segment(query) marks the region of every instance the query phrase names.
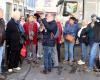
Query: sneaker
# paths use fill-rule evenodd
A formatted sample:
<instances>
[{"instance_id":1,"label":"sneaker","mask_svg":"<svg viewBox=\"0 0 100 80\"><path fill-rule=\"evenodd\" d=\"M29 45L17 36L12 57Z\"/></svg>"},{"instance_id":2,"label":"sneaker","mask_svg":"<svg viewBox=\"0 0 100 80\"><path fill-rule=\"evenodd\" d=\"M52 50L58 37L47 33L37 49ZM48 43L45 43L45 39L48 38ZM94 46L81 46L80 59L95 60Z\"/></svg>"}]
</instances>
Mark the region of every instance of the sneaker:
<instances>
[{"instance_id":1,"label":"sneaker","mask_svg":"<svg viewBox=\"0 0 100 80\"><path fill-rule=\"evenodd\" d=\"M63 63L66 64L70 62L68 60L64 60Z\"/></svg>"},{"instance_id":2,"label":"sneaker","mask_svg":"<svg viewBox=\"0 0 100 80\"><path fill-rule=\"evenodd\" d=\"M86 72L92 72L94 70L90 69L86 69Z\"/></svg>"},{"instance_id":3,"label":"sneaker","mask_svg":"<svg viewBox=\"0 0 100 80\"><path fill-rule=\"evenodd\" d=\"M77 63L80 65L84 65L86 63L84 62L81 60L80 59Z\"/></svg>"},{"instance_id":4,"label":"sneaker","mask_svg":"<svg viewBox=\"0 0 100 80\"><path fill-rule=\"evenodd\" d=\"M20 70L22 69L19 67L15 68L14 69L19 71Z\"/></svg>"},{"instance_id":5,"label":"sneaker","mask_svg":"<svg viewBox=\"0 0 100 80\"><path fill-rule=\"evenodd\" d=\"M69 65L73 65L73 61L71 59L69 62Z\"/></svg>"},{"instance_id":6,"label":"sneaker","mask_svg":"<svg viewBox=\"0 0 100 80\"><path fill-rule=\"evenodd\" d=\"M10 73L13 72L13 69L8 69L8 73L9 71Z\"/></svg>"}]
</instances>

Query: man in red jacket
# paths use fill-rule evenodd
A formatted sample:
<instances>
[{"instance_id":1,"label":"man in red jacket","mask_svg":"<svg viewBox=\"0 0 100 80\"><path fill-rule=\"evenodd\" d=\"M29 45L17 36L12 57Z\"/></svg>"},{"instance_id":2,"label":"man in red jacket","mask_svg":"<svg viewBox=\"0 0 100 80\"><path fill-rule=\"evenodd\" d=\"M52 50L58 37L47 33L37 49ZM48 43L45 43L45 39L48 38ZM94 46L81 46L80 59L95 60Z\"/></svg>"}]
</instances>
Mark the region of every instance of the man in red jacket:
<instances>
[{"instance_id":1,"label":"man in red jacket","mask_svg":"<svg viewBox=\"0 0 100 80\"><path fill-rule=\"evenodd\" d=\"M23 27L24 27L25 32L27 36L26 44L27 48L27 56L28 60L32 60L36 62L37 60L36 50L37 38L37 34L38 28L37 23L33 20L35 20L35 17L31 15L30 15L27 22L25 23Z\"/></svg>"}]
</instances>

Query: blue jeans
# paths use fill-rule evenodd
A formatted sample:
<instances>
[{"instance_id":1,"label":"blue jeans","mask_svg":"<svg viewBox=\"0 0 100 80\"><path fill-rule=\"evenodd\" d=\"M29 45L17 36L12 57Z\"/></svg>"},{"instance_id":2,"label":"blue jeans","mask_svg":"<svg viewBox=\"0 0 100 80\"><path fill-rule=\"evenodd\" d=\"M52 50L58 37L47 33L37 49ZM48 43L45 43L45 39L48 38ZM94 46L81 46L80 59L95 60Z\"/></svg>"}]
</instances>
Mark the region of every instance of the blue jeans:
<instances>
[{"instance_id":1,"label":"blue jeans","mask_svg":"<svg viewBox=\"0 0 100 80\"><path fill-rule=\"evenodd\" d=\"M89 69L92 70L94 65L94 61L96 57L99 53L98 54L99 48L99 43L94 43L92 46L90 53L89 64Z\"/></svg>"},{"instance_id":2,"label":"blue jeans","mask_svg":"<svg viewBox=\"0 0 100 80\"><path fill-rule=\"evenodd\" d=\"M74 54L73 55L74 52L74 43L72 43L68 41L65 40L64 45L65 43L65 60L68 60L73 61L74 59L73 60Z\"/></svg>"},{"instance_id":3,"label":"blue jeans","mask_svg":"<svg viewBox=\"0 0 100 80\"><path fill-rule=\"evenodd\" d=\"M44 70L46 70L47 72L47 70L52 68L52 52L53 48L52 47L44 46L43 45L44 55Z\"/></svg>"},{"instance_id":4,"label":"blue jeans","mask_svg":"<svg viewBox=\"0 0 100 80\"><path fill-rule=\"evenodd\" d=\"M1 46L0 49L0 74L1 72L1 65L2 61L3 49L5 47Z\"/></svg>"},{"instance_id":5,"label":"blue jeans","mask_svg":"<svg viewBox=\"0 0 100 80\"><path fill-rule=\"evenodd\" d=\"M86 61L87 59L87 47L88 47L85 43L81 43L81 60Z\"/></svg>"}]
</instances>

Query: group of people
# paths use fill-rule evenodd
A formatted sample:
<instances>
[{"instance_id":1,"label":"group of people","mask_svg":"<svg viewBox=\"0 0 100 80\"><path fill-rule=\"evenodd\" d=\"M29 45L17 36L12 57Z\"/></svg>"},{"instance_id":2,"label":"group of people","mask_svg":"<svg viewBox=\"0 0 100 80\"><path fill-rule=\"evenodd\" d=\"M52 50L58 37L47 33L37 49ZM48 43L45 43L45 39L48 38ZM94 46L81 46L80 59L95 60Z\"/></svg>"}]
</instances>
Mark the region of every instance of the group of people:
<instances>
[{"instance_id":1,"label":"group of people","mask_svg":"<svg viewBox=\"0 0 100 80\"><path fill-rule=\"evenodd\" d=\"M6 25L6 27L3 18L3 11L4 10L0 9L0 65L1 63L0 68L2 65L2 56L4 53L5 52L6 57L6 61L8 72L13 72L13 70L21 70L21 68L19 65L21 61L21 50L25 45L27 51L26 56L25 55L26 60L31 61L36 64L38 64L38 58L44 57L43 58L43 60L44 68L42 72L42 73L46 74L49 72L51 72L53 67L58 67L60 62L61 62L61 50L60 52L62 41L62 36L64 40L64 45L65 53L64 57L65 57L64 63L70 62L68 63L73 64L74 58L74 46L77 39L79 39L80 44L81 48L81 60L80 60L76 63L81 64L85 64L86 62L86 60L87 56L89 60L87 71L92 71L94 66L94 61L96 57L99 52L100 32L100 24L99 20L100 20L96 15L93 15L91 16L92 22L88 24L86 20L83 20L82 23L81 28L79 28L78 20L74 17L72 15L68 21L67 20L64 28L65 29L63 29L61 21L58 15L56 15L53 13L48 13L44 15L33 14L29 14L29 15L25 22L25 18L20 16L20 12L18 11L14 11L12 14L11 18ZM88 57L87 55L87 49L88 45L90 48ZM3 71L1 67L0 73L4 73L1 71ZM7 45L6 46L6 47L3 46ZM4 51L5 50L7 51Z\"/></svg>"},{"instance_id":2,"label":"group of people","mask_svg":"<svg viewBox=\"0 0 100 80\"><path fill-rule=\"evenodd\" d=\"M63 32L62 31L62 27L61 23L59 19L59 16L55 16L55 14L49 13L45 15L41 15L43 16L36 14L29 14L29 15L25 21L25 18L20 16L20 12L18 11L14 11L11 16L11 19L7 22L6 26L3 19L3 11L4 10L0 9L0 28L3 28L1 33L0 32L0 52L1 58L0 63L3 63L2 62L2 55L4 55L6 59L7 69L10 73L14 71L15 70L21 70L20 64L22 60L21 61L22 56L21 55L21 51L23 48L23 46L25 46L26 52L25 57L24 55L25 60L30 61L31 61L36 64L40 63L37 60L43 57L44 68L42 72L46 74L46 73L51 72L52 68L54 67L58 67L59 63L60 61L61 63L60 56L60 52L61 40ZM0 68L3 65L1 64ZM1 71L1 73L5 73L3 72ZM1 34L2 33L4 33L5 34ZM56 47L57 44L57 49ZM57 53L58 50L58 55Z\"/></svg>"},{"instance_id":3,"label":"group of people","mask_svg":"<svg viewBox=\"0 0 100 80\"><path fill-rule=\"evenodd\" d=\"M77 60L77 64L82 65L86 64L88 66L86 70L87 71L89 72L94 70L94 67L96 59L98 59L98 61L99 61L97 65L100 66L100 59L99 50L100 34L100 18L98 17L96 17L98 16L94 14L92 15L91 16L91 20L93 20L89 23L88 24L87 20L83 20L81 26L81 28L79 28L79 25L77 19L74 18L76 17L71 17L68 22L66 22L63 33L64 37L65 41L64 39L65 49L65 58L64 62L67 63L69 62L71 65L74 61L74 47L76 39L80 40L79 41L80 46L81 50L81 58L78 62Z\"/></svg>"}]
</instances>

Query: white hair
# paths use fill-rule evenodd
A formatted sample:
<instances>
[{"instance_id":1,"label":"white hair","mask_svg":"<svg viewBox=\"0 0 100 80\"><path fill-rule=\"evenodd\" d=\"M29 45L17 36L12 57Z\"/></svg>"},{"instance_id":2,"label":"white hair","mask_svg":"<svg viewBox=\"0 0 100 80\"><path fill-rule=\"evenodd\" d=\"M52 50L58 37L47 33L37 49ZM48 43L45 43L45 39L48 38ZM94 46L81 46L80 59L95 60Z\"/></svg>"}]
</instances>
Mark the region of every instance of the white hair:
<instances>
[{"instance_id":1,"label":"white hair","mask_svg":"<svg viewBox=\"0 0 100 80\"><path fill-rule=\"evenodd\" d=\"M12 17L13 18L17 16L20 16L20 12L19 11L16 11L12 12L11 18Z\"/></svg>"},{"instance_id":2,"label":"white hair","mask_svg":"<svg viewBox=\"0 0 100 80\"><path fill-rule=\"evenodd\" d=\"M3 12L3 10L0 6L0 12Z\"/></svg>"}]
</instances>

